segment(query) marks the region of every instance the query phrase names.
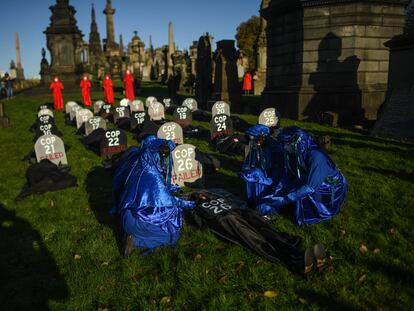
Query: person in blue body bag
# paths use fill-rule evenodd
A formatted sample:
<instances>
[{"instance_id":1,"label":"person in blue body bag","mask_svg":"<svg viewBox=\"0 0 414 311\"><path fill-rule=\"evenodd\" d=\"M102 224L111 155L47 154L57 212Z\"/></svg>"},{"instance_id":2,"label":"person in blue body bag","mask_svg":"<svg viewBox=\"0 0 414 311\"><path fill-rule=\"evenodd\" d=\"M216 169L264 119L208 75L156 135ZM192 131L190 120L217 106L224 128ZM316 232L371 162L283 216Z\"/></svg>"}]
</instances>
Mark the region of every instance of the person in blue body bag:
<instances>
[{"instance_id":1,"label":"person in blue body bag","mask_svg":"<svg viewBox=\"0 0 414 311\"><path fill-rule=\"evenodd\" d=\"M120 214L122 227L125 233L123 254L127 256L137 248L146 249L149 253L156 248L165 245L173 245L178 241L182 224L182 209L195 207L194 202L184 200L171 195L180 188L171 184L172 160L171 153L175 147L175 143L163 139L159 139L154 136L149 136L141 142L141 146L133 149L125 156L115 173L113 181L113 193L116 211Z\"/></svg>"}]
</instances>

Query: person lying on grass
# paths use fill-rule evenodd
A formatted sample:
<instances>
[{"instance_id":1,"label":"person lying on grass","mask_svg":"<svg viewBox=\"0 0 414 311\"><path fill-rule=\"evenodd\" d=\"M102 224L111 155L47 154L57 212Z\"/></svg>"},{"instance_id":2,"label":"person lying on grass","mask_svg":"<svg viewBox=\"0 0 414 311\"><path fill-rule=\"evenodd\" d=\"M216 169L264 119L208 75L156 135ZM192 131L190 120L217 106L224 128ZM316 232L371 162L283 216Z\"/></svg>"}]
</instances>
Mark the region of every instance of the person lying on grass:
<instances>
[{"instance_id":1,"label":"person lying on grass","mask_svg":"<svg viewBox=\"0 0 414 311\"><path fill-rule=\"evenodd\" d=\"M120 214L122 227L125 233L124 238L124 256L128 255L136 248L146 249L150 252L158 247L166 245L173 245L178 241L182 223L182 208L193 208L196 204L171 195L180 188L171 184L172 160L171 153L175 147L175 143L163 139L159 139L154 136L149 136L141 142L141 147L131 149L123 159L115 172L113 183L113 193L116 211Z\"/></svg>"}]
</instances>

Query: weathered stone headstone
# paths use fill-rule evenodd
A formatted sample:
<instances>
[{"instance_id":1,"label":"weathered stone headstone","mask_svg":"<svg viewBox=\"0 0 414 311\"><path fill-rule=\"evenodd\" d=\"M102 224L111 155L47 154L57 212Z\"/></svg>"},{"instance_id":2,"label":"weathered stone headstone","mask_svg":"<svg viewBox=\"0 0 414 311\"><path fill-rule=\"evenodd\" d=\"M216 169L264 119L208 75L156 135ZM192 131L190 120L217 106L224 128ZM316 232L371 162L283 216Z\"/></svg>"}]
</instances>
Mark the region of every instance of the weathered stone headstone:
<instances>
[{"instance_id":1,"label":"weathered stone headstone","mask_svg":"<svg viewBox=\"0 0 414 311\"><path fill-rule=\"evenodd\" d=\"M145 105L148 109L150 105L151 104L157 102L157 98L156 98L152 96L148 97L145 101Z\"/></svg>"},{"instance_id":2,"label":"weathered stone headstone","mask_svg":"<svg viewBox=\"0 0 414 311\"><path fill-rule=\"evenodd\" d=\"M146 112L144 111L139 111L137 112L133 112L131 118L130 117L131 130L135 130L138 126L144 123L144 121L148 120L149 118Z\"/></svg>"},{"instance_id":3,"label":"weathered stone headstone","mask_svg":"<svg viewBox=\"0 0 414 311\"><path fill-rule=\"evenodd\" d=\"M120 101L120 106L124 107L128 107L129 106L131 101L129 99L125 98Z\"/></svg>"},{"instance_id":4,"label":"weathered stone headstone","mask_svg":"<svg viewBox=\"0 0 414 311\"><path fill-rule=\"evenodd\" d=\"M96 116L94 117L89 119L85 124L85 134L86 136L90 134L94 131L100 128L106 130L106 121L102 118L98 116Z\"/></svg>"},{"instance_id":5,"label":"weathered stone headstone","mask_svg":"<svg viewBox=\"0 0 414 311\"><path fill-rule=\"evenodd\" d=\"M102 158L106 159L110 158L114 155L126 150L127 148L127 138L126 134L123 130L117 129L114 129L105 131L104 139L102 139L100 149Z\"/></svg>"},{"instance_id":6,"label":"weathered stone headstone","mask_svg":"<svg viewBox=\"0 0 414 311\"><path fill-rule=\"evenodd\" d=\"M76 119L77 111L82 110L80 109L84 109L81 106L77 105L73 106L72 107L72 108L70 112L70 120L73 121Z\"/></svg>"},{"instance_id":7,"label":"weathered stone headstone","mask_svg":"<svg viewBox=\"0 0 414 311\"><path fill-rule=\"evenodd\" d=\"M1 103L0 101L0 127L3 128L9 127L10 124L9 119L6 115L4 107L4 103Z\"/></svg>"},{"instance_id":8,"label":"weathered stone headstone","mask_svg":"<svg viewBox=\"0 0 414 311\"><path fill-rule=\"evenodd\" d=\"M130 107L131 113L134 112L140 112L145 111L144 104L141 100L135 100L130 103Z\"/></svg>"},{"instance_id":9,"label":"weathered stone headstone","mask_svg":"<svg viewBox=\"0 0 414 311\"><path fill-rule=\"evenodd\" d=\"M72 101L70 101L66 104L65 109L66 114L70 114L71 111L74 106L79 106L76 102Z\"/></svg>"},{"instance_id":10,"label":"weathered stone headstone","mask_svg":"<svg viewBox=\"0 0 414 311\"><path fill-rule=\"evenodd\" d=\"M198 110L198 105L196 100L192 98L188 98L183 101L182 106L186 106L187 107L193 112L197 110Z\"/></svg>"},{"instance_id":11,"label":"weathered stone headstone","mask_svg":"<svg viewBox=\"0 0 414 311\"><path fill-rule=\"evenodd\" d=\"M219 136L223 136L232 135L233 133L233 127L231 118L227 115L223 114L218 114L213 117L210 123L211 131L211 139L213 140Z\"/></svg>"},{"instance_id":12,"label":"weathered stone headstone","mask_svg":"<svg viewBox=\"0 0 414 311\"><path fill-rule=\"evenodd\" d=\"M82 124L89 120L89 119L93 117L93 114L90 110L86 109L81 109L77 111L76 116L76 125L78 129L82 126Z\"/></svg>"},{"instance_id":13,"label":"weathered stone headstone","mask_svg":"<svg viewBox=\"0 0 414 311\"><path fill-rule=\"evenodd\" d=\"M165 118L165 110L164 106L160 103L158 102L154 102L156 103L151 103L148 109L148 113L149 115L151 120L159 121Z\"/></svg>"},{"instance_id":14,"label":"weathered stone headstone","mask_svg":"<svg viewBox=\"0 0 414 311\"><path fill-rule=\"evenodd\" d=\"M163 99L163 101L165 108L170 108L171 106L171 102L172 102L171 98L165 98L167 99Z\"/></svg>"},{"instance_id":15,"label":"weathered stone headstone","mask_svg":"<svg viewBox=\"0 0 414 311\"><path fill-rule=\"evenodd\" d=\"M57 165L61 164L66 166L68 164L64 146L62 139L56 136L52 135L45 135L40 137L39 137L35 144L35 148L36 158L38 162L44 159L48 159L53 163Z\"/></svg>"},{"instance_id":16,"label":"weathered stone headstone","mask_svg":"<svg viewBox=\"0 0 414 311\"><path fill-rule=\"evenodd\" d=\"M43 115L48 115L52 117L54 117L54 116L53 112L49 109L43 109L38 112L38 117L42 116Z\"/></svg>"},{"instance_id":17,"label":"weathered stone headstone","mask_svg":"<svg viewBox=\"0 0 414 311\"><path fill-rule=\"evenodd\" d=\"M213 117L216 115L220 114L224 114L230 116L230 105L223 101L218 101L213 105L212 110L212 115Z\"/></svg>"},{"instance_id":18,"label":"weathered stone headstone","mask_svg":"<svg viewBox=\"0 0 414 311\"><path fill-rule=\"evenodd\" d=\"M94 106L94 114L98 114L100 111L102 107L105 103L104 101L100 100L95 102L93 108Z\"/></svg>"},{"instance_id":19,"label":"weathered stone headstone","mask_svg":"<svg viewBox=\"0 0 414 311\"><path fill-rule=\"evenodd\" d=\"M173 117L174 122L178 123L179 124L183 127L185 127L191 124L192 122L192 113L191 109L185 106L180 106L182 107L178 107L174 110Z\"/></svg>"},{"instance_id":20,"label":"weathered stone headstone","mask_svg":"<svg viewBox=\"0 0 414 311\"><path fill-rule=\"evenodd\" d=\"M114 109L113 118L114 123L117 123L118 120L124 118L130 118L130 113L129 109L125 106L119 106Z\"/></svg>"},{"instance_id":21,"label":"weathered stone headstone","mask_svg":"<svg viewBox=\"0 0 414 311\"><path fill-rule=\"evenodd\" d=\"M264 110L263 110L259 117L259 124L261 124L269 127L273 127L278 125L279 121L279 117L277 116L276 109L274 108L268 108Z\"/></svg>"},{"instance_id":22,"label":"weathered stone headstone","mask_svg":"<svg viewBox=\"0 0 414 311\"><path fill-rule=\"evenodd\" d=\"M174 168L172 176L172 183L184 186L184 183L187 182L191 183L197 181L198 179L202 178L203 174L202 166L195 158L195 146L188 144L183 144L175 148L172 153L173 158Z\"/></svg>"},{"instance_id":23,"label":"weathered stone headstone","mask_svg":"<svg viewBox=\"0 0 414 311\"><path fill-rule=\"evenodd\" d=\"M157 135L160 138L168 140L171 140L178 145L183 144L183 132L182 127L178 124L174 122L170 122L163 124L159 129Z\"/></svg>"}]
</instances>

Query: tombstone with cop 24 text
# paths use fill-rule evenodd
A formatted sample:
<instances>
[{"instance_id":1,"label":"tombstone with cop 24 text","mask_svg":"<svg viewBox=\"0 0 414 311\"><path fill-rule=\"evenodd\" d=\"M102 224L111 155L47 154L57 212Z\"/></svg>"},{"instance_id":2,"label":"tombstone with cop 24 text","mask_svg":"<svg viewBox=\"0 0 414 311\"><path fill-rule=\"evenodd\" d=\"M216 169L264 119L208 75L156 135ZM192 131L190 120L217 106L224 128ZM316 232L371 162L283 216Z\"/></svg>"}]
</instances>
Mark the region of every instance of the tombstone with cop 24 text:
<instances>
[{"instance_id":1,"label":"tombstone with cop 24 text","mask_svg":"<svg viewBox=\"0 0 414 311\"><path fill-rule=\"evenodd\" d=\"M183 101L182 106L186 106L187 107L193 112L198 110L198 105L197 101L193 98L188 98Z\"/></svg>"},{"instance_id":2,"label":"tombstone with cop 24 text","mask_svg":"<svg viewBox=\"0 0 414 311\"><path fill-rule=\"evenodd\" d=\"M149 120L149 118L146 112L145 111L141 111L139 112L133 112L130 119L130 124L131 130L135 130L138 126L142 125L146 120Z\"/></svg>"},{"instance_id":3,"label":"tombstone with cop 24 text","mask_svg":"<svg viewBox=\"0 0 414 311\"><path fill-rule=\"evenodd\" d=\"M160 103L159 102L155 102L150 104L148 110L148 115L150 116L150 120L158 121L161 120L165 119L165 110L164 106Z\"/></svg>"},{"instance_id":4,"label":"tombstone with cop 24 text","mask_svg":"<svg viewBox=\"0 0 414 311\"><path fill-rule=\"evenodd\" d=\"M112 129L106 131L104 136L101 142L100 149L101 157L105 159L111 158L114 155L122 152L127 149L127 135L123 130L119 129Z\"/></svg>"},{"instance_id":5,"label":"tombstone with cop 24 text","mask_svg":"<svg viewBox=\"0 0 414 311\"><path fill-rule=\"evenodd\" d=\"M114 109L113 118L113 122L116 123L117 123L118 120L124 118L130 118L130 112L128 108L129 107L124 106L120 106L115 108Z\"/></svg>"},{"instance_id":6,"label":"tombstone with cop 24 text","mask_svg":"<svg viewBox=\"0 0 414 311\"><path fill-rule=\"evenodd\" d=\"M131 102L130 103L130 109L131 113L134 112L140 112L145 111L144 107L144 103L140 100L135 100Z\"/></svg>"},{"instance_id":7,"label":"tombstone with cop 24 text","mask_svg":"<svg viewBox=\"0 0 414 311\"><path fill-rule=\"evenodd\" d=\"M102 107L105 103L104 101L100 100L98 101L96 101L93 106L94 114L98 114L100 111Z\"/></svg>"},{"instance_id":8,"label":"tombstone with cop 24 text","mask_svg":"<svg viewBox=\"0 0 414 311\"><path fill-rule=\"evenodd\" d=\"M264 110L263 110L260 115L259 118L259 124L261 124L269 127L273 127L278 125L279 123L279 118L278 116L275 108L268 108Z\"/></svg>"},{"instance_id":9,"label":"tombstone with cop 24 text","mask_svg":"<svg viewBox=\"0 0 414 311\"><path fill-rule=\"evenodd\" d=\"M231 118L228 115L224 114L220 114L213 116L211 121L210 123L211 135L211 139L213 140L218 137L232 135L233 133L233 126Z\"/></svg>"},{"instance_id":10,"label":"tombstone with cop 24 text","mask_svg":"<svg viewBox=\"0 0 414 311\"><path fill-rule=\"evenodd\" d=\"M158 138L160 138L173 141L174 143L178 145L183 144L183 132L182 127L178 124L174 122L170 122L163 124L159 129L157 134Z\"/></svg>"},{"instance_id":11,"label":"tombstone with cop 24 text","mask_svg":"<svg viewBox=\"0 0 414 311\"><path fill-rule=\"evenodd\" d=\"M191 124L192 122L192 113L191 109L185 106L179 106L174 110L173 117L174 122L178 123L179 124L183 127L185 127Z\"/></svg>"},{"instance_id":12,"label":"tombstone with cop 24 text","mask_svg":"<svg viewBox=\"0 0 414 311\"><path fill-rule=\"evenodd\" d=\"M176 147L172 152L174 168L172 176L172 183L184 186L186 182L192 183L203 177L203 173L202 166L195 158L195 151L196 147L190 144L184 144Z\"/></svg>"},{"instance_id":13,"label":"tombstone with cop 24 text","mask_svg":"<svg viewBox=\"0 0 414 311\"><path fill-rule=\"evenodd\" d=\"M222 101L219 101L215 103L212 108L212 115L213 117L216 115L220 114L224 114L230 116L230 107L226 102Z\"/></svg>"},{"instance_id":14,"label":"tombstone with cop 24 text","mask_svg":"<svg viewBox=\"0 0 414 311\"><path fill-rule=\"evenodd\" d=\"M106 130L106 121L102 118L98 116L96 116L87 120L87 122L85 122L85 135L87 136L97 129L101 128L105 130Z\"/></svg>"},{"instance_id":15,"label":"tombstone with cop 24 text","mask_svg":"<svg viewBox=\"0 0 414 311\"><path fill-rule=\"evenodd\" d=\"M68 164L64 145L62 139L57 136L53 135L45 135L38 138L35 144L35 150L37 162L39 162L44 159L48 159L53 163L57 165L61 164L66 165Z\"/></svg>"},{"instance_id":16,"label":"tombstone with cop 24 text","mask_svg":"<svg viewBox=\"0 0 414 311\"><path fill-rule=\"evenodd\" d=\"M77 111L76 118L76 125L78 129L88 120L93 117L93 113L90 110L86 109L81 109Z\"/></svg>"}]
</instances>

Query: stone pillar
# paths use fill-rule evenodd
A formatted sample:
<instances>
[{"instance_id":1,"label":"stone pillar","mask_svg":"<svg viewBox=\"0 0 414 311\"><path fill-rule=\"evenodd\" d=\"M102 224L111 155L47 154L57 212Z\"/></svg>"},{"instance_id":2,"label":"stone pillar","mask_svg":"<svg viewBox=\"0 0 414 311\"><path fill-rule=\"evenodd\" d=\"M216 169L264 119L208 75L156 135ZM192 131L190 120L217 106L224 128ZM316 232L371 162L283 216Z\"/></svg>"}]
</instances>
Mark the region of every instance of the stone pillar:
<instances>
[{"instance_id":1,"label":"stone pillar","mask_svg":"<svg viewBox=\"0 0 414 311\"><path fill-rule=\"evenodd\" d=\"M107 35L106 42L106 51L110 51L115 49L115 39L114 22L113 15L115 14L116 10L112 8L111 0L107 0L106 8L103 12L106 16Z\"/></svg>"},{"instance_id":2,"label":"stone pillar","mask_svg":"<svg viewBox=\"0 0 414 311\"><path fill-rule=\"evenodd\" d=\"M19 40L18 34L16 31L15 35L16 47L16 78L19 80L24 80L24 71L21 62L21 58Z\"/></svg>"},{"instance_id":3,"label":"stone pillar","mask_svg":"<svg viewBox=\"0 0 414 311\"><path fill-rule=\"evenodd\" d=\"M173 30L173 24L171 21L169 24L168 49L168 59L167 57L168 65L168 74L174 74L173 63L172 56L173 56L175 52L175 48Z\"/></svg>"}]
</instances>

